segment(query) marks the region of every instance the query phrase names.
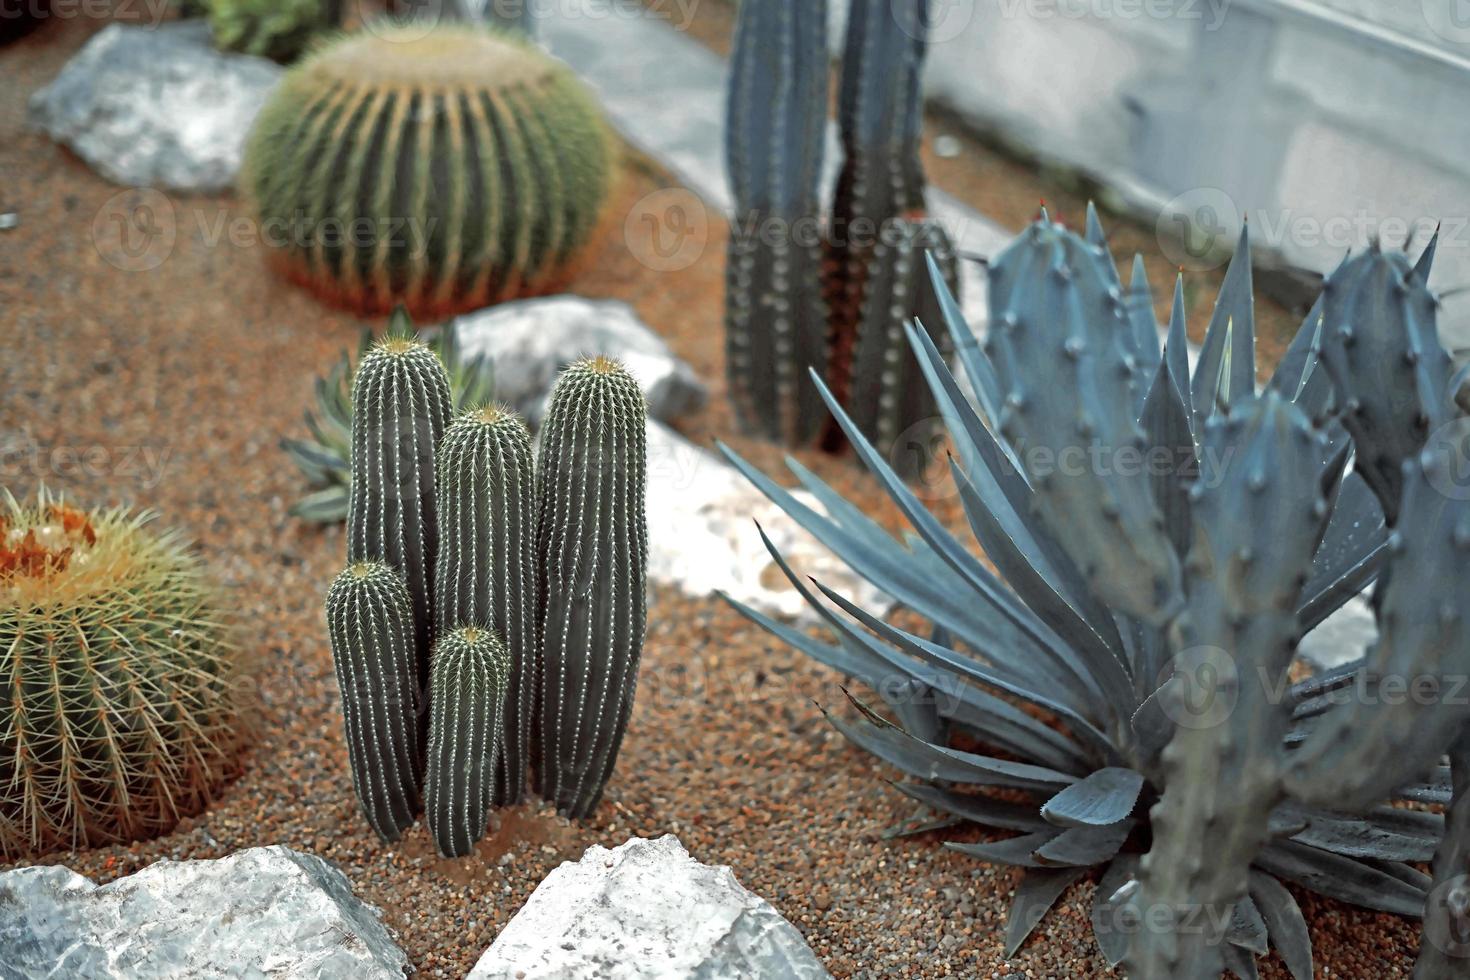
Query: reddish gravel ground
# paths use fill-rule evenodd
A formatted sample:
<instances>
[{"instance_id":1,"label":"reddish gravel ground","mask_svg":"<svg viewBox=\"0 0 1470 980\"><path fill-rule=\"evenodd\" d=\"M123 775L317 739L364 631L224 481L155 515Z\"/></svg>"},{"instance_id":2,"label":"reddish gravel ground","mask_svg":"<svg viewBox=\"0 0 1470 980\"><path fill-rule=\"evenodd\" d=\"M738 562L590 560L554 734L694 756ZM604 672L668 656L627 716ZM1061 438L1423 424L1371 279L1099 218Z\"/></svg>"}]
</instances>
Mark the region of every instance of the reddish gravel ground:
<instances>
[{"instance_id":1,"label":"reddish gravel ground","mask_svg":"<svg viewBox=\"0 0 1470 980\"><path fill-rule=\"evenodd\" d=\"M107 262L93 238L119 200L129 209L138 192L119 191L24 125L24 102L100 24L72 18L0 53L0 212L17 212L20 224L0 237L0 482L23 494L43 480L81 502L149 506L194 537L237 613L244 646L257 661L263 732L245 772L208 811L156 841L40 857L106 881L162 858L208 858L253 845L280 843L332 859L383 913L422 975L461 977L550 869L591 845L674 832L699 860L725 864L793 921L837 977L1083 977L1107 973L1089 935L1090 882L1073 889L1014 960L1003 961L999 939L1016 875L946 851L935 834L884 844L879 833L914 814L883 782L895 774L843 742L816 709L841 703L836 678L766 637L719 602L655 590L638 703L617 772L595 820L575 826L530 805L503 813L475 857L454 863L438 860L421 825L395 848L376 842L355 810L341 737L337 690L321 618L321 596L343 557L341 530L306 527L286 515L302 484L276 440L299 429L313 377L356 339L360 324L270 277L259 249L211 240L217 221L245 217L231 197L178 197L167 203L178 233L171 253L154 270L127 272ZM704 445L718 434L770 470L780 451L735 437L723 383L720 324L724 229L712 226L703 258L682 273L656 273L639 264L618 220L575 285L579 293L627 299L712 383L711 407L680 427ZM1410 924L1304 896L1323 977L1406 977L1418 937ZM844 463L807 453L802 460L885 516L875 488ZM614 214L632 214L636 201L666 183L654 168L630 157ZM1266 976L1285 976L1274 958L1264 964Z\"/></svg>"}]
</instances>

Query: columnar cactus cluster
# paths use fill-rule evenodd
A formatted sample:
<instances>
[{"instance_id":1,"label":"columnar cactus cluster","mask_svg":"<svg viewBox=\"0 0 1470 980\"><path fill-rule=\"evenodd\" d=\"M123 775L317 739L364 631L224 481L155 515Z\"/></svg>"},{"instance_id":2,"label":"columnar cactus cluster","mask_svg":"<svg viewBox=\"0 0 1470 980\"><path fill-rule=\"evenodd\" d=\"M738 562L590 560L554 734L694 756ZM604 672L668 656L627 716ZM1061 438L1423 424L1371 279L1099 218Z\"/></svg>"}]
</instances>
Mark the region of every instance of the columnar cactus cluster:
<instances>
[{"instance_id":1,"label":"columnar cactus cluster","mask_svg":"<svg viewBox=\"0 0 1470 980\"><path fill-rule=\"evenodd\" d=\"M831 717L844 735L916 779L898 788L949 818L1021 833L1007 840L949 845L984 860L1025 867L1005 936L1008 955L1020 947L1044 911L1093 865L1105 865L1092 915L1107 960L1143 980L1256 976L1255 957L1274 945L1294 980L1314 975L1304 916L1283 881L1370 908L1427 919L1416 978L1464 977L1463 937L1470 932L1470 709L1459 686L1470 670L1470 495L1463 489L1470 428L1436 330L1437 301L1426 285L1433 244L1417 262L1375 245L1334 272L1270 381L1258 393L1248 243L1243 234L1192 372L1180 286L1162 350L1141 270L1125 290L1094 212L1082 237L1042 218L989 263L990 333L977 340L932 262L933 307L974 390L962 393L939 346L918 323L904 333L955 444L951 473L984 563L928 512L832 389L816 383L835 419L916 532L893 541L802 467L794 476L826 505L821 514L734 455L730 457L769 496L867 578L933 627L912 634L801 578L766 541L780 567L835 634L826 642L740 606L747 617L881 695L894 723L859 701L855 718ZM1370 585L1379 636L1356 663L1293 683L1288 674L1300 638ZM1448 806L1442 815L1395 802Z\"/></svg>"},{"instance_id":2,"label":"columnar cactus cluster","mask_svg":"<svg viewBox=\"0 0 1470 980\"><path fill-rule=\"evenodd\" d=\"M592 813L612 772L631 706L644 631L645 483L645 412L641 390L623 367L603 357L570 366L556 386L538 473L533 469L530 434L517 415L491 404L468 408L449 421L445 369L427 346L401 331L378 344L364 357L353 388L349 564L327 595L327 621L340 683L354 784L369 824L386 840L396 840L424 808L435 844L446 857L467 856L484 833L489 809L520 801L529 775L563 813L578 819Z\"/></svg>"},{"instance_id":3,"label":"columnar cactus cluster","mask_svg":"<svg viewBox=\"0 0 1470 980\"><path fill-rule=\"evenodd\" d=\"M241 185L270 236L271 258L284 274L329 300L365 312L380 312L402 303L417 315L445 314L552 289L570 275L601 218L611 185L613 147L595 102L567 67L547 55L520 33L446 22L429 29L418 23L388 24L340 39L307 57L284 77L259 115L248 138Z\"/></svg>"},{"instance_id":4,"label":"columnar cactus cluster","mask_svg":"<svg viewBox=\"0 0 1470 980\"><path fill-rule=\"evenodd\" d=\"M944 229L925 215L923 170L919 160L921 78L929 0L851 0L839 101L844 160L825 236L819 194L828 103L827 1L748 0L740 6L727 104L727 166L736 208L727 263L726 345L731 386L740 420L752 432L793 443L807 443L823 432L820 400L810 372L827 381L858 427L908 475L924 467L936 410L913 360L907 357L903 324L921 310L929 295L926 254L939 263L951 292L958 287L954 248ZM830 448L840 447L841 435L832 429L822 441Z\"/></svg>"},{"instance_id":5,"label":"columnar cactus cluster","mask_svg":"<svg viewBox=\"0 0 1470 980\"><path fill-rule=\"evenodd\" d=\"M42 490L36 500L22 504L5 492L0 517L0 737L0 861L69 848L138 840L169 831L181 817L199 814L240 766L240 749L250 741L241 656L231 638L219 597L178 535L149 528L150 517L120 511L82 511Z\"/></svg>"}]
</instances>

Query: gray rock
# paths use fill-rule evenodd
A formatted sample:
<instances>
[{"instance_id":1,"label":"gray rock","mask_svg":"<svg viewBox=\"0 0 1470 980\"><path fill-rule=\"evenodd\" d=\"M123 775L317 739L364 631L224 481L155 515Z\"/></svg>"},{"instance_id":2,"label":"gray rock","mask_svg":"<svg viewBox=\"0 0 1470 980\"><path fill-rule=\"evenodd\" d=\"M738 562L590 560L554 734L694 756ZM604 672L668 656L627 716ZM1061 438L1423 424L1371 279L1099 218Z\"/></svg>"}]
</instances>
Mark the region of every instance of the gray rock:
<instances>
[{"instance_id":1,"label":"gray rock","mask_svg":"<svg viewBox=\"0 0 1470 980\"><path fill-rule=\"evenodd\" d=\"M815 618L814 612L778 570L759 537L757 522L797 573L812 576L876 615L892 604L886 595L859 576L781 510L720 457L694 445L663 425L650 421L647 430L648 460L647 511L649 518L649 578L699 597L720 591L765 613L793 619ZM821 513L821 504L804 490L795 493L799 500Z\"/></svg>"},{"instance_id":2,"label":"gray rock","mask_svg":"<svg viewBox=\"0 0 1470 980\"><path fill-rule=\"evenodd\" d=\"M602 354L620 359L641 383L651 417L667 422L703 406L708 393L690 365L675 356L664 341L625 303L566 295L501 304L457 318L452 324L466 355L484 354L493 358L496 397L521 413L532 427L539 427L548 394L558 373L580 356Z\"/></svg>"},{"instance_id":3,"label":"gray rock","mask_svg":"<svg viewBox=\"0 0 1470 980\"><path fill-rule=\"evenodd\" d=\"M65 977L69 980L179 978L239 978L372 980L404 977L409 964L372 907L355 898L343 873L321 858L274 846L245 850L222 859L176 862L165 860L102 887L62 866L31 867L0 873L0 975L9 980Z\"/></svg>"},{"instance_id":4,"label":"gray rock","mask_svg":"<svg viewBox=\"0 0 1470 980\"><path fill-rule=\"evenodd\" d=\"M704 865L691 858L675 836L667 835L656 840L633 839L613 849L591 846L579 862L567 862L549 874L472 970L468 980L587 980L809 980L830 977L795 927L764 901L741 886L729 867Z\"/></svg>"},{"instance_id":5,"label":"gray rock","mask_svg":"<svg viewBox=\"0 0 1470 980\"><path fill-rule=\"evenodd\" d=\"M233 187L240 166L246 134L283 69L264 58L217 52L211 44L207 23L187 20L149 28L114 24L96 34L49 85L32 96L29 109L31 123L73 150L104 177L118 184L210 193Z\"/></svg>"},{"instance_id":6,"label":"gray rock","mask_svg":"<svg viewBox=\"0 0 1470 980\"><path fill-rule=\"evenodd\" d=\"M1297 656L1319 671L1333 669L1364 656L1368 647L1377 637L1377 625L1369 602L1365 593L1350 600L1315 628L1305 635L1298 646Z\"/></svg>"}]
</instances>

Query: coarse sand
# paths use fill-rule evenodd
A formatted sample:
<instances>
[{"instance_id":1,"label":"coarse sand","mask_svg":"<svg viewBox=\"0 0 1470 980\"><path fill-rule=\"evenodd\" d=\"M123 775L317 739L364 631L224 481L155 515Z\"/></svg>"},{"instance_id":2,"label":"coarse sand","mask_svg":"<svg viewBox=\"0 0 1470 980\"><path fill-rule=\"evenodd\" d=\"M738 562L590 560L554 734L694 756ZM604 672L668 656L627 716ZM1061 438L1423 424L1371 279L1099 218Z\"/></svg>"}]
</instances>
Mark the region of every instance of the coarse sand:
<instances>
[{"instance_id":1,"label":"coarse sand","mask_svg":"<svg viewBox=\"0 0 1470 980\"><path fill-rule=\"evenodd\" d=\"M254 845L283 844L333 860L389 922L421 975L461 977L552 867L591 846L674 832L700 861L731 865L741 881L792 920L837 977L1086 977L1108 972L1090 936L1091 878L1069 892L1012 962L1003 960L1000 939L1017 874L943 849L936 833L885 843L881 831L914 817L914 808L884 783L897 774L842 740L817 710L842 706L841 679L774 641L719 602L655 588L637 704L616 773L594 820L575 826L534 805L505 811L472 859L438 860L421 824L398 847L379 844L356 811L342 740L338 695L322 621L321 598L344 555L341 529L306 526L286 514L304 486L277 440L300 432L313 378L356 341L361 323L270 277L260 249L233 223L247 215L233 197L173 197L159 213L177 230L173 251L154 269L130 272L112 265L93 240L135 192L113 187L23 123L25 102L102 23L64 17L0 54L0 212L18 213L20 225L0 235L0 482L22 495L43 481L84 505L123 502L153 509L192 536L235 609L244 646L258 661L263 736L250 753L247 770L208 811L153 842L41 856L103 881L131 873L160 858L210 858ZM721 437L771 472L782 451L737 436L725 393L720 319L725 231L712 221L702 258L681 272L655 272L634 257L646 253L635 222L614 222L574 289L630 302L712 386L711 405L679 428L700 445ZM1326 901L1297 890L1310 921L1321 977L1406 977L1418 937L1414 924ZM893 524L875 486L845 461L798 453L818 473ZM629 154L615 215L638 215L637 201L668 183L657 169ZM1275 957L1262 963L1267 977L1285 976ZM941 514L955 522L953 501L940 502Z\"/></svg>"}]
</instances>

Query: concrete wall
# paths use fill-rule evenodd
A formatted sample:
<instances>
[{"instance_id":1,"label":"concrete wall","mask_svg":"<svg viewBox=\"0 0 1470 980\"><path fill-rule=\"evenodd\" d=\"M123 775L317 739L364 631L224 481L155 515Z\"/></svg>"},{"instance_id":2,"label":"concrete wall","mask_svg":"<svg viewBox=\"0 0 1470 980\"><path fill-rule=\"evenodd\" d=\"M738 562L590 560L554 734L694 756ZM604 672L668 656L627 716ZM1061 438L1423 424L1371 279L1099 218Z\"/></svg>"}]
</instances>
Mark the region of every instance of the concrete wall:
<instances>
[{"instance_id":1,"label":"concrete wall","mask_svg":"<svg viewBox=\"0 0 1470 980\"><path fill-rule=\"evenodd\" d=\"M1347 248L1363 246L1375 233L1397 246L1414 230L1417 250L1436 221L1444 223L1433 285L1441 289L1470 284L1470 0L935 0L927 83L930 96L981 129L1096 177L1147 216L1158 216L1162 248L1180 264L1196 268L1215 264L1246 217L1265 261L1318 273L1331 270ZM1447 298L1443 317L1450 346L1470 350L1469 295ZM834 23L834 45L840 45L840 24Z\"/></svg>"}]
</instances>

